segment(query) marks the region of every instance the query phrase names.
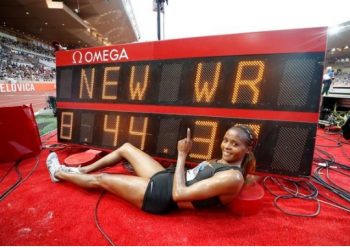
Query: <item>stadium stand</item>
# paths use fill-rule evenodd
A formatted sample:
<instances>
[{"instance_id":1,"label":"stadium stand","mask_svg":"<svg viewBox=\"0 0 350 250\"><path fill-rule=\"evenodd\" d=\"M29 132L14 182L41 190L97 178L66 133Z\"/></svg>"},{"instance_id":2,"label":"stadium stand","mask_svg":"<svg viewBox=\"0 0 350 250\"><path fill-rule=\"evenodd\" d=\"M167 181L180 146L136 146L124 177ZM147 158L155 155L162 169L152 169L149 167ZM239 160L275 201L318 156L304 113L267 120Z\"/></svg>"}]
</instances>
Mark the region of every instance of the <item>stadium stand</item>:
<instances>
[{"instance_id":1,"label":"stadium stand","mask_svg":"<svg viewBox=\"0 0 350 250\"><path fill-rule=\"evenodd\" d=\"M23 37L18 37L8 33L3 28L0 32L0 80L11 83L22 80L31 81L55 81L55 60L53 48L50 48L49 46L34 40L30 40Z\"/></svg>"},{"instance_id":2,"label":"stadium stand","mask_svg":"<svg viewBox=\"0 0 350 250\"><path fill-rule=\"evenodd\" d=\"M336 76L334 81L334 85L337 86L346 87L350 87L350 73L348 72L339 72Z\"/></svg>"}]
</instances>

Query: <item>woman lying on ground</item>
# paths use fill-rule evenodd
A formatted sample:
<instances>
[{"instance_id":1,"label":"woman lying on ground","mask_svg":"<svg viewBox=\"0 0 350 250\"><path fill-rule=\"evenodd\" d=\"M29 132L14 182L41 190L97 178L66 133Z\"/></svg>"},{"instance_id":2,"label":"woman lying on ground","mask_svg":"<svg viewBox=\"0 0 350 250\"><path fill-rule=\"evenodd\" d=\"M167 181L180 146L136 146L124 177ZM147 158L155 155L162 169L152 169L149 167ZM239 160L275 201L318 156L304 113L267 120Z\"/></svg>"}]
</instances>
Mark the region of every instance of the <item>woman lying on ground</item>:
<instances>
[{"instance_id":1,"label":"woman lying on ground","mask_svg":"<svg viewBox=\"0 0 350 250\"><path fill-rule=\"evenodd\" d=\"M150 156L129 143L125 143L120 147L92 164L81 168L67 167L59 163L56 153L51 153L47 159L47 165L52 181L56 182L63 180L73 183L83 188L102 188L131 203L146 212L157 214L167 213L175 208L201 208L228 204L238 195L243 185L246 175L255 171L255 158L252 151L256 141L253 131L248 126L237 125L228 129L221 144L222 158L203 162L192 169L185 169L185 162L192 145L190 130L187 131L187 138L178 141L178 154L176 168L165 168ZM106 173L89 174L92 172L117 163L123 159L127 160L134 169L135 175L110 174Z\"/></svg>"}]
</instances>

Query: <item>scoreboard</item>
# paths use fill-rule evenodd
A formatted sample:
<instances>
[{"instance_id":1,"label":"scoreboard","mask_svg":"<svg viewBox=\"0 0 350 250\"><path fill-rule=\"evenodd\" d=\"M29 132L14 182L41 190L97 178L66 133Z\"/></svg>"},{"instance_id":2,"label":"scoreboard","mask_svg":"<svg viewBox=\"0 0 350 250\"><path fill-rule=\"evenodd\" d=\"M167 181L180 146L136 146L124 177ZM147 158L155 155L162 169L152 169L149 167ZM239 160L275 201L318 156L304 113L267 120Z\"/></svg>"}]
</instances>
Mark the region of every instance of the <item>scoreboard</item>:
<instances>
[{"instance_id":1,"label":"scoreboard","mask_svg":"<svg viewBox=\"0 0 350 250\"><path fill-rule=\"evenodd\" d=\"M326 45L326 28L300 29L224 35L127 44L56 52L57 74L57 97L58 141L63 143L84 145L107 150L113 150L127 141L155 157L174 160L177 156L177 141L185 137L187 128L192 128L193 144L188 160L194 162L221 157L220 143L227 129L236 124L245 124L253 129L259 141L254 152L257 159L257 171L292 176L309 176L311 171L318 117L323 68Z\"/></svg>"}]
</instances>

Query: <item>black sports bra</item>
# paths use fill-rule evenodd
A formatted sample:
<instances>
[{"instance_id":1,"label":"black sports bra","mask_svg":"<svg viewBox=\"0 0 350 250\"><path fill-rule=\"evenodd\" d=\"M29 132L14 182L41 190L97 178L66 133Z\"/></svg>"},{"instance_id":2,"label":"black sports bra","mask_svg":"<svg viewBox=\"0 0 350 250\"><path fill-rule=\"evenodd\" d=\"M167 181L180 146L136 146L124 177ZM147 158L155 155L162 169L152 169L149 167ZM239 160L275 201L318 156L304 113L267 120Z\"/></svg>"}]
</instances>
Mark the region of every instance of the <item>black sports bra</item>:
<instances>
[{"instance_id":1,"label":"black sports bra","mask_svg":"<svg viewBox=\"0 0 350 250\"><path fill-rule=\"evenodd\" d=\"M238 170L242 173L242 169L240 167L236 166L227 165L220 163L216 161L212 161L207 164L199 167L199 171L195 177L195 178L189 181L186 181L186 186L189 186L200 181L211 177L218 172L229 170L231 169ZM196 208L205 208L218 205L222 205L221 200L220 202L219 196L215 196L204 200L194 201L192 201L192 205Z\"/></svg>"}]
</instances>

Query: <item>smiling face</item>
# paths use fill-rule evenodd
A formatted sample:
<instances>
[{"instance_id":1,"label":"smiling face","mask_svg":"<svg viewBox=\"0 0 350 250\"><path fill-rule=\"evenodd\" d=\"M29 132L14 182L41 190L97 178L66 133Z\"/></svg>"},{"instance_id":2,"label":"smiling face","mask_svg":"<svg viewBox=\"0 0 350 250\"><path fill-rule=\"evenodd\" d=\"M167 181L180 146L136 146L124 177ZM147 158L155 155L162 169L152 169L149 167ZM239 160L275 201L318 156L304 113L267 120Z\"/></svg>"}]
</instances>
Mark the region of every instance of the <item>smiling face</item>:
<instances>
[{"instance_id":1,"label":"smiling face","mask_svg":"<svg viewBox=\"0 0 350 250\"><path fill-rule=\"evenodd\" d=\"M247 139L244 133L241 129L232 127L228 130L225 135L221 144L222 155L222 159L221 160L225 163L232 165L236 165L240 166L245 154L249 152L249 148L247 145Z\"/></svg>"}]
</instances>

